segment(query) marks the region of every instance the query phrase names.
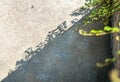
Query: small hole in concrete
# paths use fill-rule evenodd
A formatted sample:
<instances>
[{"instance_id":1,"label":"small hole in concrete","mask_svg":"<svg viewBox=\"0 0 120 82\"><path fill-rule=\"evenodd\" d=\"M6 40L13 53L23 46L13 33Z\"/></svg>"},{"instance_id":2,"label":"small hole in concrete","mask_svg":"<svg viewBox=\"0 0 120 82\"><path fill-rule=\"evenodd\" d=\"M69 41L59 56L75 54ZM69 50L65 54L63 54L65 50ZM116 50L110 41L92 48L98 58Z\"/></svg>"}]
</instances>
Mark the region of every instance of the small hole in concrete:
<instances>
[{"instance_id":1,"label":"small hole in concrete","mask_svg":"<svg viewBox=\"0 0 120 82\"><path fill-rule=\"evenodd\" d=\"M34 4L33 6L32 4L31 9L34 8Z\"/></svg>"}]
</instances>

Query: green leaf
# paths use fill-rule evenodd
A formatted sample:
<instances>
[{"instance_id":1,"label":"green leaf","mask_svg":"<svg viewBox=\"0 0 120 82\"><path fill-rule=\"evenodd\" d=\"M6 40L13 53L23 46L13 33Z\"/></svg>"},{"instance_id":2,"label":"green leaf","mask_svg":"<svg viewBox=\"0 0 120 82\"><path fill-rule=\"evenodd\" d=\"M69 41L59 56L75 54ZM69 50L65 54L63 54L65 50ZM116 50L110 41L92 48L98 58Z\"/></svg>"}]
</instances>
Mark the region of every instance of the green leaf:
<instances>
[{"instance_id":1,"label":"green leaf","mask_svg":"<svg viewBox=\"0 0 120 82\"><path fill-rule=\"evenodd\" d=\"M113 29L109 26L105 26L104 29L104 31L111 31Z\"/></svg>"},{"instance_id":2,"label":"green leaf","mask_svg":"<svg viewBox=\"0 0 120 82\"><path fill-rule=\"evenodd\" d=\"M90 33L95 34L103 33L103 30L91 30Z\"/></svg>"},{"instance_id":3,"label":"green leaf","mask_svg":"<svg viewBox=\"0 0 120 82\"><path fill-rule=\"evenodd\" d=\"M109 63L113 60L111 58L107 58L106 60L105 58L105 63Z\"/></svg>"},{"instance_id":4,"label":"green leaf","mask_svg":"<svg viewBox=\"0 0 120 82\"><path fill-rule=\"evenodd\" d=\"M103 24L106 25L108 25L109 21L110 20L104 20Z\"/></svg>"},{"instance_id":5,"label":"green leaf","mask_svg":"<svg viewBox=\"0 0 120 82\"><path fill-rule=\"evenodd\" d=\"M120 57L120 51L119 49L118 54Z\"/></svg>"},{"instance_id":6,"label":"green leaf","mask_svg":"<svg viewBox=\"0 0 120 82\"><path fill-rule=\"evenodd\" d=\"M114 10L113 8L112 13L115 12L115 8Z\"/></svg>"},{"instance_id":7,"label":"green leaf","mask_svg":"<svg viewBox=\"0 0 120 82\"><path fill-rule=\"evenodd\" d=\"M96 65L98 67L104 67L104 64L97 62Z\"/></svg>"},{"instance_id":8,"label":"green leaf","mask_svg":"<svg viewBox=\"0 0 120 82\"><path fill-rule=\"evenodd\" d=\"M119 28L115 27L113 29L112 27L112 32L119 32Z\"/></svg>"},{"instance_id":9,"label":"green leaf","mask_svg":"<svg viewBox=\"0 0 120 82\"><path fill-rule=\"evenodd\" d=\"M112 58L112 62L115 62L117 59L116 58Z\"/></svg>"},{"instance_id":10,"label":"green leaf","mask_svg":"<svg viewBox=\"0 0 120 82\"><path fill-rule=\"evenodd\" d=\"M97 33L96 30L91 30L90 33L95 34Z\"/></svg>"},{"instance_id":11,"label":"green leaf","mask_svg":"<svg viewBox=\"0 0 120 82\"><path fill-rule=\"evenodd\" d=\"M103 30L97 30L97 33L103 33Z\"/></svg>"},{"instance_id":12,"label":"green leaf","mask_svg":"<svg viewBox=\"0 0 120 82\"><path fill-rule=\"evenodd\" d=\"M92 18L92 20L99 20L97 19L99 18L96 17Z\"/></svg>"}]
</instances>

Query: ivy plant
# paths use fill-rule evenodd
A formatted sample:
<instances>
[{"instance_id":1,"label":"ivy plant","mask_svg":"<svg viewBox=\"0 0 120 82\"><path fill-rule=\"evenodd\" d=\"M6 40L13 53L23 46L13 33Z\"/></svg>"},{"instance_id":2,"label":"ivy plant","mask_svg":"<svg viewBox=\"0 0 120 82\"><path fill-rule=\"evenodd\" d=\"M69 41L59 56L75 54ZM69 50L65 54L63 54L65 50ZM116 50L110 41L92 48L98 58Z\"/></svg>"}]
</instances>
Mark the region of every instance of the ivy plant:
<instances>
[{"instance_id":1,"label":"ivy plant","mask_svg":"<svg viewBox=\"0 0 120 82\"><path fill-rule=\"evenodd\" d=\"M120 10L120 0L117 0L113 2L113 0L86 0L85 2L85 6L83 6L79 9L92 9L89 14L83 22L84 25L87 25L95 21L99 21L104 24L104 28L99 30L91 29L89 32L84 30L85 29L79 29L79 33L82 35L87 36L99 36L108 34L112 33L116 33L120 32L120 29L117 27L111 27L110 24L111 20L110 19L112 15ZM106 58L103 63L97 63L95 64L99 67L103 67L108 65L118 60L119 59L120 59L120 51L118 51L118 55L119 57L117 58ZM120 26L120 21L118 25Z\"/></svg>"}]
</instances>

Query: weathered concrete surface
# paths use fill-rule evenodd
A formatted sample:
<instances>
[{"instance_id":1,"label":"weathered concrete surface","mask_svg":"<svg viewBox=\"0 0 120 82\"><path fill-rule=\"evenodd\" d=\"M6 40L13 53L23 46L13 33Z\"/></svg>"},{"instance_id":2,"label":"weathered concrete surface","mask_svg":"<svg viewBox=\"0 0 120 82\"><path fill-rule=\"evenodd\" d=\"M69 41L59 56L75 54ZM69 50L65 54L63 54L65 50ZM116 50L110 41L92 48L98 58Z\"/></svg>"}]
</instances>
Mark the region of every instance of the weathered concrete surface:
<instances>
[{"instance_id":1,"label":"weathered concrete surface","mask_svg":"<svg viewBox=\"0 0 120 82\"><path fill-rule=\"evenodd\" d=\"M66 30L64 30L66 26L69 27L69 23L72 19L69 14L79 5L78 0L54 0L56 1L50 0L33 0L35 1L29 0L25 1L21 0L22 1L13 0L8 2L6 1L0 2L2 3L8 4L4 7L8 9L3 13L8 13L9 11L8 17L4 16L7 18L4 23L2 20L1 23L4 27L5 28L1 27L1 34L2 32L1 38L2 52L0 56L1 56L1 65L0 69L2 74L1 81L4 82L102 82L108 82L107 79L107 72L109 69L109 67L103 68L105 69L100 69L96 67L96 62L103 61L105 58L110 56L109 36L93 37L88 37L80 36L77 32L73 32L74 29L80 24L82 20L77 23L74 24L70 29ZM103 27L102 24L96 22L96 23L89 26L89 28L92 27ZM16 69L12 71L10 71L8 77L7 74L9 69L13 69L16 65ZM26 50L27 55L24 60L24 55L23 55L25 50ZM47 40L43 43L39 45L38 45L42 40ZM29 48L27 47L31 47L35 48L33 51ZM58 24L63 23L61 22L66 21L61 25ZM8 19L10 15L11 19ZM39 47L33 47L37 45ZM47 35L48 31L50 33Z\"/></svg>"},{"instance_id":2,"label":"weathered concrete surface","mask_svg":"<svg viewBox=\"0 0 120 82\"><path fill-rule=\"evenodd\" d=\"M83 0L79 1L81 0L0 0L0 53L1 51L0 58L0 80L1 80L8 75L8 71L10 70L14 70L16 62L17 61L23 58L25 54L24 53L25 50L30 47L34 47L33 48L42 41L44 41L45 38L49 31L53 30L54 29L61 23L64 21L67 21L67 26L68 24L69 26L70 20L74 19L68 15L74 10L79 7L80 4L82 4Z\"/></svg>"},{"instance_id":3,"label":"weathered concrete surface","mask_svg":"<svg viewBox=\"0 0 120 82\"><path fill-rule=\"evenodd\" d=\"M47 40L47 44L44 45L44 48L39 47L34 51L29 51L27 52L29 56L27 56L25 61L23 60L17 62L17 66L18 66L16 70L11 72L2 82L102 82L109 82L107 77L107 73L110 68L109 67L103 68L97 68L96 66L96 62L102 61L107 57L109 57L111 53L110 54L109 38L108 36L94 37L87 37L81 36L77 33L72 31L75 29L75 28L80 22L77 24L76 24L66 31L65 32L61 32L58 28L58 33L56 33L56 30L53 30L52 32L55 37L56 38L51 39L51 36L47 36L50 38ZM90 25L91 28L93 26L98 27L102 27L102 25L98 23L94 23L96 24Z\"/></svg>"}]
</instances>

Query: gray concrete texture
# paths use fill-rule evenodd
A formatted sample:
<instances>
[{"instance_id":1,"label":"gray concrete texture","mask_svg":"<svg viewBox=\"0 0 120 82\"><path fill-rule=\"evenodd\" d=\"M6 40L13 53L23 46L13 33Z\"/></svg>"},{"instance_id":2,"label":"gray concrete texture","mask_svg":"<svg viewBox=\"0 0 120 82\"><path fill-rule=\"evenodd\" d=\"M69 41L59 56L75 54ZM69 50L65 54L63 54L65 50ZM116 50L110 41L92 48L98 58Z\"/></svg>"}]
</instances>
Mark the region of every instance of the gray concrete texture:
<instances>
[{"instance_id":1,"label":"gray concrete texture","mask_svg":"<svg viewBox=\"0 0 120 82\"><path fill-rule=\"evenodd\" d=\"M31 0L7 0L5 1L0 1L1 8L0 9L1 13L0 14L1 18L0 23L0 43L1 47L0 62L0 76L1 82L102 82L109 82L107 77L107 73L110 68L109 67L101 68L97 68L96 66L96 62L103 61L106 57L110 57L111 52L110 51L110 46L109 37L108 35L104 36L96 37L86 37L79 35L79 33L73 31L81 24L82 20L82 19L72 25L72 27L70 23L75 17L71 17L70 15L75 9L79 7L80 4L82 4L82 1L78 0L36 0L33 1ZM86 27L92 28L91 27L101 28L104 26L98 22L97 22ZM81 18L78 16L76 16L76 18Z\"/></svg>"}]
</instances>

